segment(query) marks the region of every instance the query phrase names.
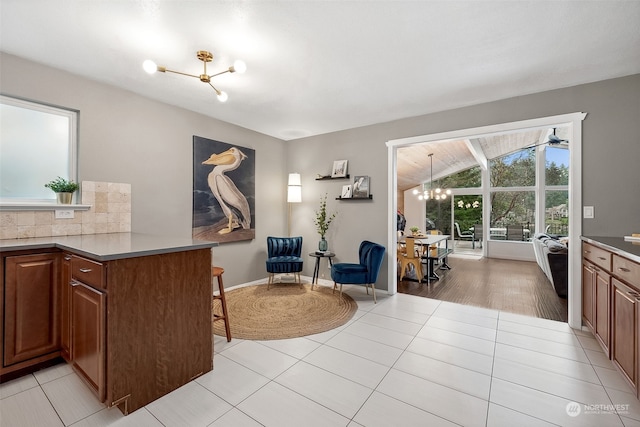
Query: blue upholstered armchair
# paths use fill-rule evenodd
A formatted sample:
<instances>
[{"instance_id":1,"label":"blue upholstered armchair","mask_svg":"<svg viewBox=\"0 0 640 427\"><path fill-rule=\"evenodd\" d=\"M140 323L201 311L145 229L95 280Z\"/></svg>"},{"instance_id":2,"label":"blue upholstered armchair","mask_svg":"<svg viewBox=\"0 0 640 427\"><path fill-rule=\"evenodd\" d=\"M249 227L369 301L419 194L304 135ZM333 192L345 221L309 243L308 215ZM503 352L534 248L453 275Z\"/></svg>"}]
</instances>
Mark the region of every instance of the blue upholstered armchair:
<instances>
[{"instance_id":1,"label":"blue upholstered armchair","mask_svg":"<svg viewBox=\"0 0 640 427\"><path fill-rule=\"evenodd\" d=\"M273 283L275 274L286 273L294 273L294 277L301 286L300 273L303 267L303 261L301 257L302 243L302 237L273 237L269 236L267 239L267 245L268 257L266 261L266 268L269 273L268 288Z\"/></svg>"},{"instance_id":2,"label":"blue upholstered armchair","mask_svg":"<svg viewBox=\"0 0 640 427\"><path fill-rule=\"evenodd\" d=\"M365 285L368 293L368 287L371 285L374 301L376 303L375 289L374 285L377 279L383 259L384 254L386 250L384 246L368 241L364 241L360 243L359 254L359 264L349 263L338 263L333 265L331 269L331 276L334 283L334 293L338 283L340 286L340 296L342 295L342 284L356 284Z\"/></svg>"}]
</instances>

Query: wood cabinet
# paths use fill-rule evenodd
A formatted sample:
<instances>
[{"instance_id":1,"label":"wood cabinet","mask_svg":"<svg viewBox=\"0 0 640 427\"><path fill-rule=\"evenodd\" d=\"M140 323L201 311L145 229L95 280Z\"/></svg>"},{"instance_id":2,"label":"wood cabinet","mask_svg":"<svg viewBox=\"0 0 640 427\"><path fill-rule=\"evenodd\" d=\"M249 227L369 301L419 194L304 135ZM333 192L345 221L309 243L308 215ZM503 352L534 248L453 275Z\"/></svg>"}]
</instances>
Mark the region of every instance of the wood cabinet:
<instances>
[{"instance_id":1,"label":"wood cabinet","mask_svg":"<svg viewBox=\"0 0 640 427\"><path fill-rule=\"evenodd\" d=\"M620 281L614 278L613 283L612 311L613 313L613 331L611 349L611 358L613 362L633 388L637 391L638 373L638 335L640 325L638 321L640 294Z\"/></svg>"},{"instance_id":2,"label":"wood cabinet","mask_svg":"<svg viewBox=\"0 0 640 427\"><path fill-rule=\"evenodd\" d=\"M609 348L610 326L610 309L611 279L610 275L611 263L611 254L587 243L583 243L583 272L582 276L583 296L582 306L583 310L583 319L601 345L608 357L610 355Z\"/></svg>"},{"instance_id":3,"label":"wood cabinet","mask_svg":"<svg viewBox=\"0 0 640 427\"><path fill-rule=\"evenodd\" d=\"M94 391L101 402L105 400L106 395L105 368L106 311L105 274L103 264L98 262L74 255L72 255L70 262L70 273L71 279L69 284L70 292L70 359L76 372L85 380Z\"/></svg>"},{"instance_id":4,"label":"wood cabinet","mask_svg":"<svg viewBox=\"0 0 640 427\"><path fill-rule=\"evenodd\" d=\"M583 297L582 304L584 324L589 327L607 355L640 398L640 264L628 258L621 252L614 253L595 244L583 242L583 268L582 275Z\"/></svg>"},{"instance_id":5,"label":"wood cabinet","mask_svg":"<svg viewBox=\"0 0 640 427\"><path fill-rule=\"evenodd\" d=\"M60 337L59 332L60 297L59 286L60 280L59 253L41 253L36 254L9 256L3 258L4 270L4 306L3 319L4 327L2 368L14 367L19 370L25 362L33 360L42 361L59 356ZM13 370L4 368L3 372Z\"/></svg>"},{"instance_id":6,"label":"wood cabinet","mask_svg":"<svg viewBox=\"0 0 640 427\"><path fill-rule=\"evenodd\" d=\"M72 280L71 285L71 359L74 369L86 380L97 395L102 403L105 397L105 294L85 284Z\"/></svg>"},{"instance_id":7,"label":"wood cabinet","mask_svg":"<svg viewBox=\"0 0 640 427\"><path fill-rule=\"evenodd\" d=\"M34 250L2 251L0 267L1 290L0 295L0 338L2 361L0 365L0 381L21 374L27 369L36 369L41 363L63 356L96 393L97 397L109 407L117 406L123 413L127 414L178 388L213 368L213 345L211 315L211 246L199 246L180 251L153 253L136 256L125 254L99 261L78 254L66 246L62 252L57 247L46 253Z\"/></svg>"}]
</instances>

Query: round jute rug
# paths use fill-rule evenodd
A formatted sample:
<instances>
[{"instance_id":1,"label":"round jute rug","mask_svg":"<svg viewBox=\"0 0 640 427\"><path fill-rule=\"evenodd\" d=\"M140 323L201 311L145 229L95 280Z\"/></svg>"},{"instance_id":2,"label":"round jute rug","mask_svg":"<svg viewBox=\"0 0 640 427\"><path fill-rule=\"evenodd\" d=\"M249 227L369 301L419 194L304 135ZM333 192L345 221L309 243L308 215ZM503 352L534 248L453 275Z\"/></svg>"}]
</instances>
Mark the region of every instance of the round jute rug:
<instances>
[{"instance_id":1,"label":"round jute rug","mask_svg":"<svg viewBox=\"0 0 640 427\"><path fill-rule=\"evenodd\" d=\"M315 286L313 291L308 283L301 288L298 284L279 284L271 285L268 291L266 284L239 288L225 292L225 296L232 338L256 340L272 340L299 337L327 331L340 326L350 320L357 309L357 303L349 296L343 293L340 300L337 291L334 295L331 288L324 286ZM223 321L215 321L213 325L214 333L220 336L226 336ZM215 306L216 313L220 313L220 307Z\"/></svg>"}]
</instances>

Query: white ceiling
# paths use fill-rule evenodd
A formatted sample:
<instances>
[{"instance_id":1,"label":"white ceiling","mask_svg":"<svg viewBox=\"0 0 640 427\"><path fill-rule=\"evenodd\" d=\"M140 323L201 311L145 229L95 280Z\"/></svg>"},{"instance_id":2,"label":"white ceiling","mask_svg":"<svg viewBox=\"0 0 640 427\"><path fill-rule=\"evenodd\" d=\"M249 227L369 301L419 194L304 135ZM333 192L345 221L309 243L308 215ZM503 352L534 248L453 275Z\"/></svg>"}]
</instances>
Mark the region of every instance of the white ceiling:
<instances>
[{"instance_id":1,"label":"white ceiling","mask_svg":"<svg viewBox=\"0 0 640 427\"><path fill-rule=\"evenodd\" d=\"M0 0L0 50L116 86L285 140L325 133L610 78L640 73L640 1L293 1L47 0ZM209 50L216 56L208 71L223 70L239 57L249 66L245 74L227 74L214 78L214 84L229 94L229 102L220 104L211 88L194 78L168 74L147 75L141 68L142 61L149 58L172 69L200 75L203 64L195 56L196 50Z\"/></svg>"}]
</instances>

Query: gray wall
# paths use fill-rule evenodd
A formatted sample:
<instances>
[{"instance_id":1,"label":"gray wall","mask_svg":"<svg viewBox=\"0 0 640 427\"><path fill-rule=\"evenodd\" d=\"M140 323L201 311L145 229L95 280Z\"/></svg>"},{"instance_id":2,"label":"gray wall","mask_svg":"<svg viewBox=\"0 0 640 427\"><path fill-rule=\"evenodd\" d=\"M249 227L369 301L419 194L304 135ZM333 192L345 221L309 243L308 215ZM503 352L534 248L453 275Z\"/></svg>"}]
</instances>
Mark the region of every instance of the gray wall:
<instances>
[{"instance_id":1,"label":"gray wall","mask_svg":"<svg viewBox=\"0 0 640 427\"><path fill-rule=\"evenodd\" d=\"M223 245L215 250L216 263L225 267L225 281L228 286L264 278L265 236L286 233L286 173L298 171L302 174L303 203L292 205L292 233L304 236L304 253L316 250L318 238L313 222L320 196L328 193L328 211L338 211L338 215L327 236L331 248L337 252L337 261L356 261L359 242L366 239L386 244L387 227L395 225L395 215L387 212L387 140L582 111L589 114L583 123L583 203L595 206L595 219L583 220L584 235L619 236L640 230L640 198L637 186L640 155L640 75L632 76L514 98L287 142L276 139L188 111L163 104L111 87L2 53L0 92L80 110L79 178L83 180L129 182L133 190L133 231L189 236L191 224L191 138L194 134L256 149L256 175L256 237L254 241ZM329 174L334 160L348 159L350 175L370 175L373 201L335 201L346 180L315 181L316 174ZM386 264L378 282L378 288L386 289ZM306 261L304 274L311 275L313 264Z\"/></svg>"},{"instance_id":2,"label":"gray wall","mask_svg":"<svg viewBox=\"0 0 640 427\"><path fill-rule=\"evenodd\" d=\"M388 140L577 112L589 113L583 123L583 204L595 206L595 218L583 220L583 234L594 236L621 236L640 231L640 191L638 187L640 171L640 74L626 77L534 94L432 114L291 141L288 148L289 164L297 165L303 176L303 205L293 208L299 217L296 230L310 240L317 239L309 225L320 194L328 190L330 195L337 195L343 182L314 181L315 173L325 173L335 159L348 159L351 175L370 175L374 202L343 202L333 201L332 206L339 210L340 219L329 235L331 249L335 248L341 260L354 260L359 240L366 238L385 244L387 227L395 225L395 214L387 212L387 152L385 144ZM378 287L386 287L385 283L378 282ZM381 277L387 277L384 270Z\"/></svg>"},{"instance_id":3,"label":"gray wall","mask_svg":"<svg viewBox=\"0 0 640 427\"><path fill-rule=\"evenodd\" d=\"M191 237L192 185L192 136L196 135L246 147L256 149L256 240L226 244L214 249L214 264L225 267L225 284L229 286L265 278L266 236L271 233L281 234L286 232L286 155L286 145L283 141L182 109L164 104L118 89L3 53L0 58L0 93L56 105L80 111L78 179L83 180L131 183L132 187L132 231L136 232Z\"/></svg>"}]
</instances>

